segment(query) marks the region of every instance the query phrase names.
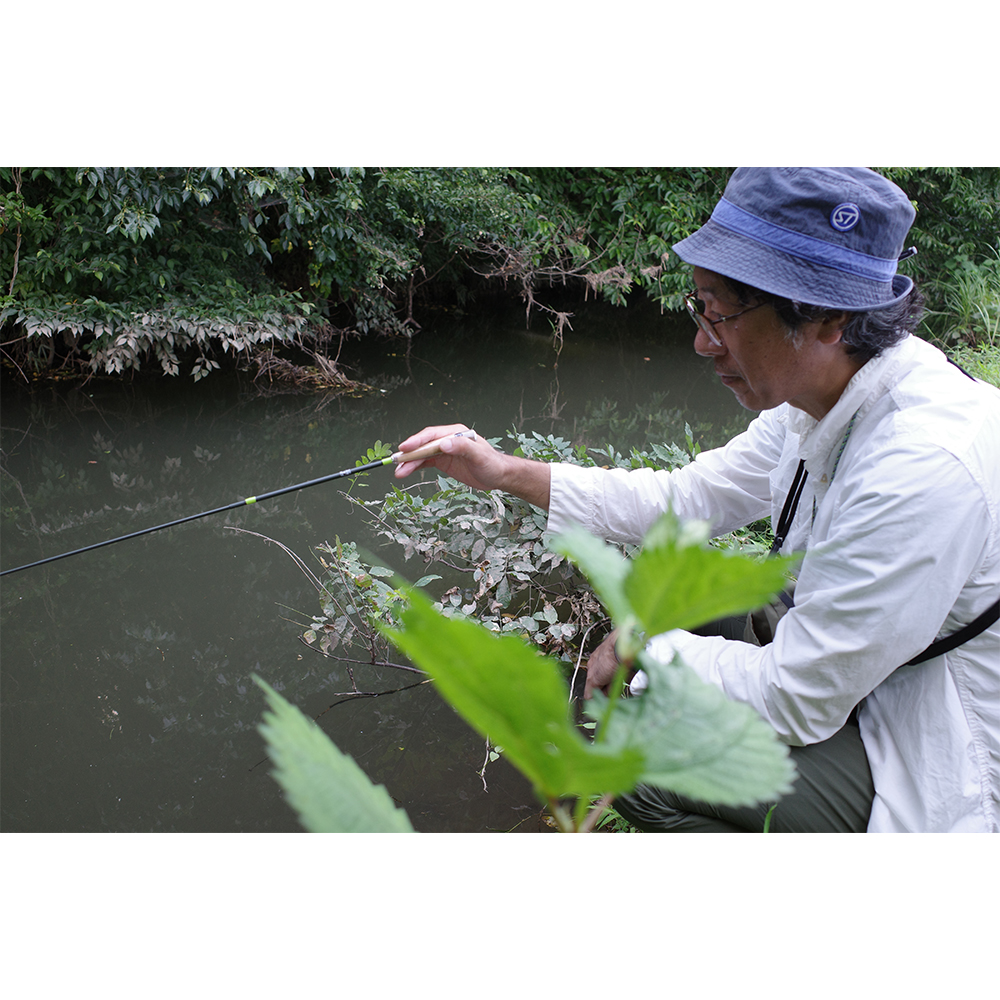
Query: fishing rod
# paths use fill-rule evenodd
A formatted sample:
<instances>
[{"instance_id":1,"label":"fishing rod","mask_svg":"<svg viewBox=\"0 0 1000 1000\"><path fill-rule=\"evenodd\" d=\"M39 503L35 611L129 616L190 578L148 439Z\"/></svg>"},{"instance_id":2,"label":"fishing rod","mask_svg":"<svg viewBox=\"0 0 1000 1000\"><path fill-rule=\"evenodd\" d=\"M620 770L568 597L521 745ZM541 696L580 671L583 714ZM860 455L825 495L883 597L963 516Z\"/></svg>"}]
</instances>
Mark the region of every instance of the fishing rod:
<instances>
[{"instance_id":1,"label":"fishing rod","mask_svg":"<svg viewBox=\"0 0 1000 1000\"><path fill-rule=\"evenodd\" d=\"M13 568L0 570L0 576L14 573L164 529L183 524L187 522L250 505L313 486L376 469L389 464L405 461L420 461L440 453L440 445L447 437L443 437L409 452L398 451L385 458L344 470L315 479L259 495L248 497L230 504L96 543ZM476 439L476 431L466 430L449 436Z\"/></svg>"}]
</instances>

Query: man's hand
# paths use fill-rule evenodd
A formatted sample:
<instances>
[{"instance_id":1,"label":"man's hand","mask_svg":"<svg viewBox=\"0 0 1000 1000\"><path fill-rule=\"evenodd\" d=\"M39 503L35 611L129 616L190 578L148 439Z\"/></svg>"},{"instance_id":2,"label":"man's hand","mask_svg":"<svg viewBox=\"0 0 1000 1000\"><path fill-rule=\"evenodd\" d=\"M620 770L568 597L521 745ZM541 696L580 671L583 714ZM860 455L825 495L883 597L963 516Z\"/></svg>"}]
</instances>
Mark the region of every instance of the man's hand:
<instances>
[{"instance_id":1,"label":"man's hand","mask_svg":"<svg viewBox=\"0 0 1000 1000\"><path fill-rule=\"evenodd\" d=\"M454 437L459 432L469 429L463 424L427 427L400 443L399 450L404 454L441 437L440 454L417 462L400 461L395 468L395 476L401 479L421 467L435 467L445 475L458 480L473 488L483 490L500 489L517 496L543 509L548 509L550 474L548 464L507 455L495 449L479 435L475 437Z\"/></svg>"},{"instance_id":2,"label":"man's hand","mask_svg":"<svg viewBox=\"0 0 1000 1000\"><path fill-rule=\"evenodd\" d=\"M617 630L613 630L594 651L587 662L587 673L584 698L589 700L592 696L592 690L597 689L608 695L610 685L620 667L615 651L615 644L618 634Z\"/></svg>"}]
</instances>

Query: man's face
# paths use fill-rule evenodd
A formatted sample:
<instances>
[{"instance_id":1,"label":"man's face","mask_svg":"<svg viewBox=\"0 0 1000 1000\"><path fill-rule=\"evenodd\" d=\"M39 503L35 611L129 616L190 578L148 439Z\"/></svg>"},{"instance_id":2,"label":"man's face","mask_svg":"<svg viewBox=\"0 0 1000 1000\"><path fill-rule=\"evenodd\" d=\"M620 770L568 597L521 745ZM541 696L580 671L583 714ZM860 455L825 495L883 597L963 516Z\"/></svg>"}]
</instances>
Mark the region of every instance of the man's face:
<instances>
[{"instance_id":1,"label":"man's face","mask_svg":"<svg viewBox=\"0 0 1000 1000\"><path fill-rule=\"evenodd\" d=\"M715 346L699 327L694 344L697 353L713 359L715 371L724 385L731 389L742 406L755 411L770 409L787 401L820 419L838 397L847 381L840 378L845 355L837 337L834 345L816 338L820 324L804 324L794 342L786 336L786 332L773 308L766 305L714 327L724 346ZM741 312L748 306L741 303L718 274L695 266L694 281L698 296L705 304L704 315L713 320Z\"/></svg>"}]
</instances>

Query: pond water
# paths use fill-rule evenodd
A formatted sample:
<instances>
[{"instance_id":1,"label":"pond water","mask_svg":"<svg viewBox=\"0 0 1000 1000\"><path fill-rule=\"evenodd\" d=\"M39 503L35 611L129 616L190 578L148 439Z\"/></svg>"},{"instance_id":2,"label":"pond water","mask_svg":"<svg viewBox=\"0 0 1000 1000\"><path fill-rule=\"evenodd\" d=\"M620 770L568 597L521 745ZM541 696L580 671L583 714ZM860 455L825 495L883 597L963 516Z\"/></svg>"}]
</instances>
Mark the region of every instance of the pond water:
<instances>
[{"instance_id":1,"label":"pond water","mask_svg":"<svg viewBox=\"0 0 1000 1000\"><path fill-rule=\"evenodd\" d=\"M540 806L527 784L502 758L482 769L486 744L426 684L381 697L345 701L337 694L351 690L346 668L301 643L302 624L319 611L314 590L292 560L274 544L226 529L237 525L277 540L309 561L312 547L337 536L377 553L381 562L412 580L425 572L378 539L343 493L352 480L342 480L6 576L0 582L0 741L0 824L5 831L297 831L299 824L272 777L258 729L264 699L250 677L256 672L311 717L390 794L420 831L538 830ZM592 304L576 311L558 356L544 321L536 317L527 331L523 311L427 322L409 357L384 342L348 346L351 374L372 388L356 399L316 394L261 394L247 375L214 375L194 385L188 378L39 384L29 393L14 372L4 371L2 398L2 568L9 568L350 467L377 439L393 445L426 424L462 420L491 438L512 429L613 442L620 449L656 434L680 412L708 445L713 434L745 425L746 415L693 351L690 320L642 306L623 310ZM412 683L414 675L389 668L354 666L362 690L389 691ZM391 471L378 470L353 487L366 496L380 496L392 486Z\"/></svg>"}]
</instances>

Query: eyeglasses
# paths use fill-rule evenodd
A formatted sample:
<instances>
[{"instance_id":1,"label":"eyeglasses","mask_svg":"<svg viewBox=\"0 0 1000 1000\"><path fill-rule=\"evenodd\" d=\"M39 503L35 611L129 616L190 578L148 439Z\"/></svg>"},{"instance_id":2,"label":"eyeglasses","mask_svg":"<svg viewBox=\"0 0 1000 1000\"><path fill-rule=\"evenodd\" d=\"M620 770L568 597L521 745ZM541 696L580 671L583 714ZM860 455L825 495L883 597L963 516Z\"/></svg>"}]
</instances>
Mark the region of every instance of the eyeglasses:
<instances>
[{"instance_id":1,"label":"eyeglasses","mask_svg":"<svg viewBox=\"0 0 1000 1000\"><path fill-rule=\"evenodd\" d=\"M712 344L719 348L724 346L722 339L715 328L717 324L728 322L767 303L760 302L741 311L715 320L709 319L704 313L705 304L697 296L697 292L693 291L684 296L684 301L689 314L696 324L706 335Z\"/></svg>"}]
</instances>

